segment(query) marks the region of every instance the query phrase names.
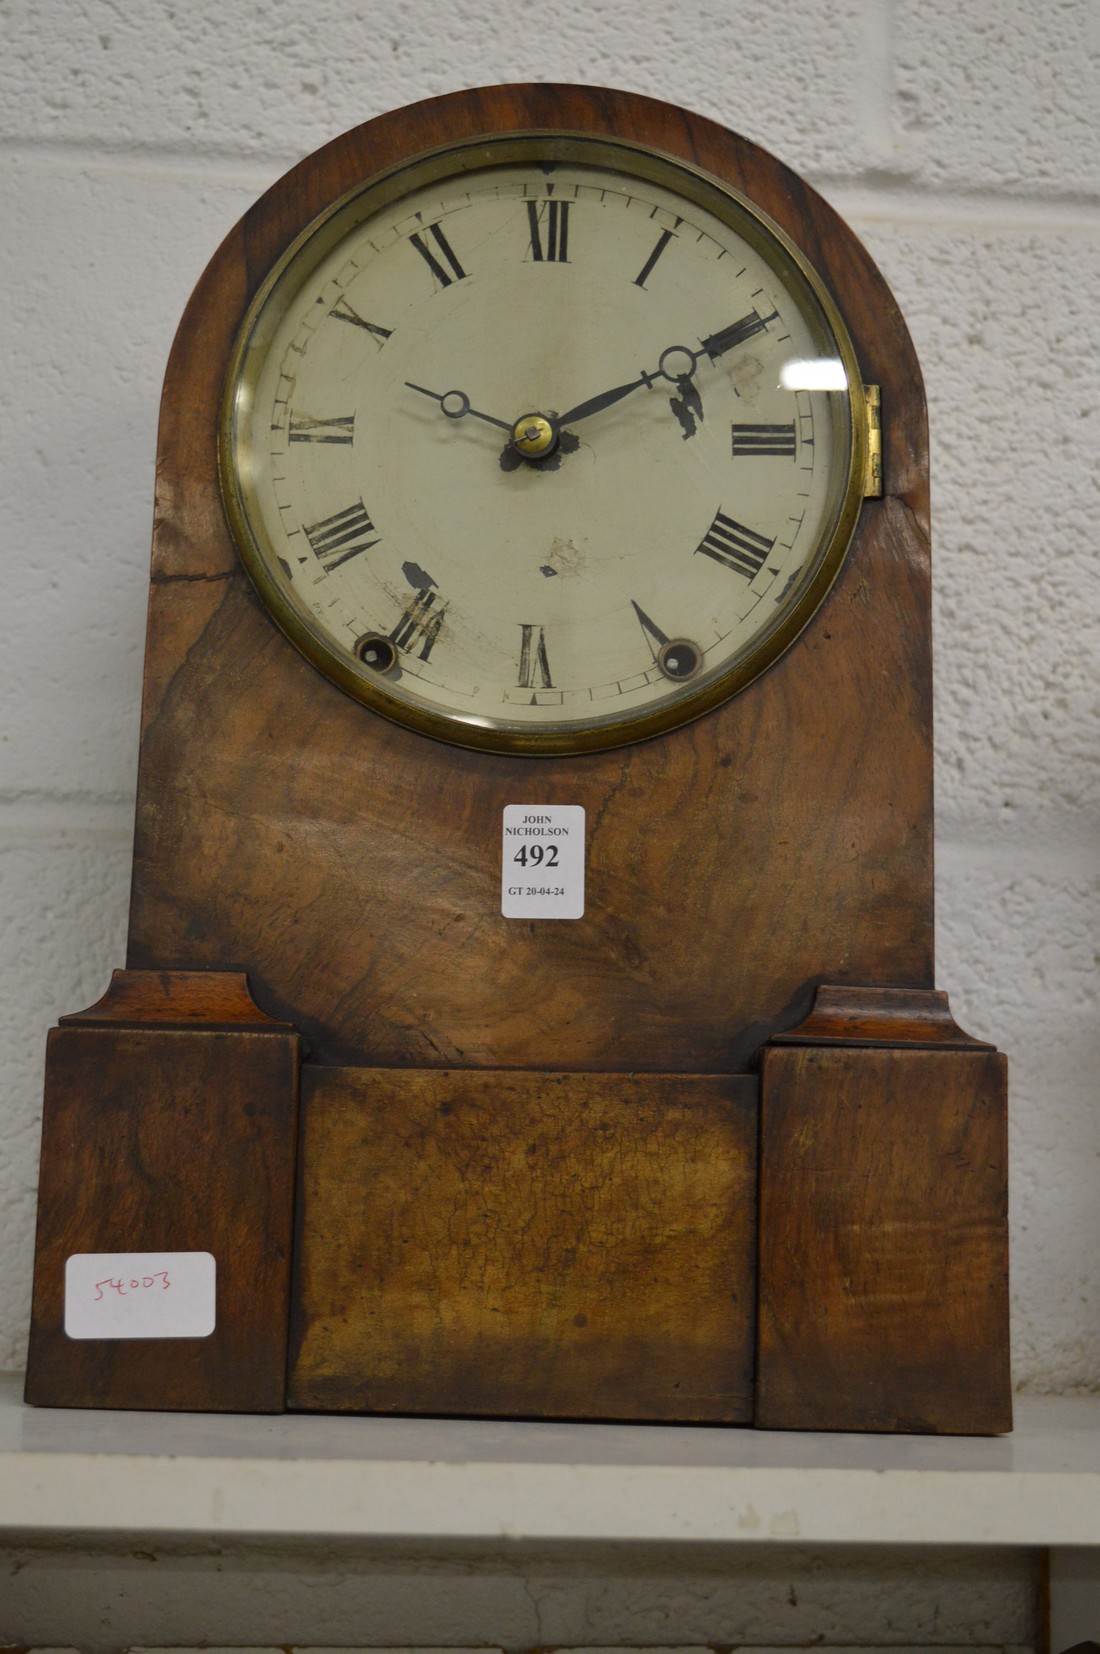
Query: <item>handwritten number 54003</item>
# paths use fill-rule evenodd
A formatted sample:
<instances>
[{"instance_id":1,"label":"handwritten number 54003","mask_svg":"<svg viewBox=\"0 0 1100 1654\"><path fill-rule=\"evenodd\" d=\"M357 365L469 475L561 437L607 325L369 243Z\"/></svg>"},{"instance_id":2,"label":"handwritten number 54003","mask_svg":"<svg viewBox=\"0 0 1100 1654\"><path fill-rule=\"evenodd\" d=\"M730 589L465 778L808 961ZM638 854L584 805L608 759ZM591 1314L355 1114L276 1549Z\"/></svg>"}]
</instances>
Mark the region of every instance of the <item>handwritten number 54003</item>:
<instances>
[{"instance_id":1,"label":"handwritten number 54003","mask_svg":"<svg viewBox=\"0 0 1100 1654\"><path fill-rule=\"evenodd\" d=\"M113 1290L118 1296L126 1296L133 1291L156 1289L159 1281L159 1290L169 1290L171 1285L167 1271L161 1271L153 1274L135 1278L106 1278L95 1284L95 1301L101 1301L106 1295L103 1289Z\"/></svg>"}]
</instances>

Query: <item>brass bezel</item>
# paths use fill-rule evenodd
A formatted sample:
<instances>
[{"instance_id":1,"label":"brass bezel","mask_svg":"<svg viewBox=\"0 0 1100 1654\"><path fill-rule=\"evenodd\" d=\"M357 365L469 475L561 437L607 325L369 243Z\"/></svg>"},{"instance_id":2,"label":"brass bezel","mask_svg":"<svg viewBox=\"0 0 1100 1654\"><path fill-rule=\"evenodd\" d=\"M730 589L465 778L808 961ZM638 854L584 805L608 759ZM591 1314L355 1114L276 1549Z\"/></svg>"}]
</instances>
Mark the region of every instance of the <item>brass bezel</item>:
<instances>
[{"instance_id":1,"label":"brass bezel","mask_svg":"<svg viewBox=\"0 0 1100 1654\"><path fill-rule=\"evenodd\" d=\"M824 282L791 238L746 196L704 170L655 148L615 138L549 129L533 129L466 139L421 153L377 174L336 200L292 241L267 274L251 302L231 352L221 399L218 434L218 468L224 508L241 560L268 611L290 641L326 678L374 711L421 734L468 748L536 757L600 751L649 739L690 723L746 688L792 646L822 603L843 565L863 503L868 443L862 375L847 328ZM358 223L408 193L449 176L538 159L613 168L676 192L735 228L791 287L801 285L835 344L847 376L848 448L846 474L831 528L825 533L813 571L790 609L746 655L705 685L635 713L541 727L448 714L390 696L376 676L368 681L321 636L289 600L273 576L249 516L238 462L236 437L239 409L252 402L266 343L294 297L329 251Z\"/></svg>"}]
</instances>

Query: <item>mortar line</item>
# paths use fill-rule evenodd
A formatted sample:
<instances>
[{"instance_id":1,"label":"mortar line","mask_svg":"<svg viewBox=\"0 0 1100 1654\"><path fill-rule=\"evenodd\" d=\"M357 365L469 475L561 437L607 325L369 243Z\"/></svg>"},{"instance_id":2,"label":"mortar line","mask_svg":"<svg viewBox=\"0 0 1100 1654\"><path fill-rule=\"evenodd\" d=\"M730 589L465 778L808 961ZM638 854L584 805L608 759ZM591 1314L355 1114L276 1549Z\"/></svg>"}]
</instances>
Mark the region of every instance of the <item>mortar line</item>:
<instances>
[{"instance_id":1,"label":"mortar line","mask_svg":"<svg viewBox=\"0 0 1100 1654\"><path fill-rule=\"evenodd\" d=\"M1087 197L1011 196L977 192L924 191L903 180L877 180L872 184L832 177L814 179L814 185L846 219L892 223L918 223L933 226L987 230L1002 229L1023 233L1036 230L1095 233L1100 229L1100 201Z\"/></svg>"},{"instance_id":2,"label":"mortar line","mask_svg":"<svg viewBox=\"0 0 1100 1654\"><path fill-rule=\"evenodd\" d=\"M1082 230L1090 232L1100 229L1100 198L1086 194L1001 194L981 187L971 190L925 188L902 175L891 176L888 168L872 167L862 174L843 175L806 168L805 177L845 216L983 228ZM0 163L59 172L114 174L263 191L303 156L297 152L270 152L264 157L249 157L217 150L181 153L168 148L111 145L106 143L38 140L33 142L0 138Z\"/></svg>"},{"instance_id":3,"label":"mortar line","mask_svg":"<svg viewBox=\"0 0 1100 1654\"><path fill-rule=\"evenodd\" d=\"M11 846L17 844L81 840L95 840L127 845L133 838L135 805L133 797L104 797L42 794L34 798L0 799L0 844Z\"/></svg>"},{"instance_id":4,"label":"mortar line","mask_svg":"<svg viewBox=\"0 0 1100 1654\"><path fill-rule=\"evenodd\" d=\"M1003 826L984 827L978 820L961 827L957 816L947 820L937 816L935 830L938 879L942 881L950 867L996 867L1003 875L1011 870L1024 874L1040 869L1051 883L1070 878L1092 884L1097 878L1094 833L1083 823L1075 824L1072 830L1065 821L1045 828L1035 821L1024 823L1014 829Z\"/></svg>"},{"instance_id":5,"label":"mortar line","mask_svg":"<svg viewBox=\"0 0 1100 1654\"><path fill-rule=\"evenodd\" d=\"M893 152L895 139L894 110L895 80L893 59L894 15L894 0L863 0L864 73L862 77L863 95L863 124L871 157L877 166L886 167Z\"/></svg>"},{"instance_id":6,"label":"mortar line","mask_svg":"<svg viewBox=\"0 0 1100 1654\"><path fill-rule=\"evenodd\" d=\"M233 151L192 149L185 152L153 145L122 145L91 139L82 142L44 139L31 141L0 137L0 162L64 172L129 174L135 176L207 184L216 183L264 189L303 158L306 151L279 153L250 157Z\"/></svg>"}]
</instances>

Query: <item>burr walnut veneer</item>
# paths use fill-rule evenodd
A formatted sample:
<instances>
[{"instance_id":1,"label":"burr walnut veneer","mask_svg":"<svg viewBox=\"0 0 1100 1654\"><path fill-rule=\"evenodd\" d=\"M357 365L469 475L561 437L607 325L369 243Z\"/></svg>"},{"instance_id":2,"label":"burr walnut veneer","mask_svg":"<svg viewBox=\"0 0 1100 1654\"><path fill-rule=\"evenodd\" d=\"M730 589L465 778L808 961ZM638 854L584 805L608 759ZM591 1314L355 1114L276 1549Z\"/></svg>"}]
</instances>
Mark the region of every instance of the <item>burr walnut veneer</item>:
<instances>
[{"instance_id":1,"label":"burr walnut veneer","mask_svg":"<svg viewBox=\"0 0 1100 1654\"><path fill-rule=\"evenodd\" d=\"M1008 1430L1004 1059L955 1028L933 976L929 507L925 406L915 354L895 302L866 252L829 206L775 158L708 121L642 98L587 88L532 86L453 94L369 122L305 159L246 215L211 261L186 311L167 370L161 416L128 958L105 1000L51 1035L28 1400L66 1406L351 1410L754 1423L770 1427L990 1432ZM881 387L884 495L866 501L837 582L796 644L747 689L684 728L610 751L534 758L453 748L382 719L323 678L276 629L240 564L220 498L216 442L221 389L240 320L274 259L330 202L411 153L510 128L618 135L705 169L755 201L800 247L836 298L867 381ZM213 1251L218 1261L217 1328L208 1340L80 1342L62 1333L61 1271L70 1253L161 1248ZM587 907L578 922L511 921L500 916L500 821L505 805L583 804L587 819Z\"/></svg>"}]
</instances>

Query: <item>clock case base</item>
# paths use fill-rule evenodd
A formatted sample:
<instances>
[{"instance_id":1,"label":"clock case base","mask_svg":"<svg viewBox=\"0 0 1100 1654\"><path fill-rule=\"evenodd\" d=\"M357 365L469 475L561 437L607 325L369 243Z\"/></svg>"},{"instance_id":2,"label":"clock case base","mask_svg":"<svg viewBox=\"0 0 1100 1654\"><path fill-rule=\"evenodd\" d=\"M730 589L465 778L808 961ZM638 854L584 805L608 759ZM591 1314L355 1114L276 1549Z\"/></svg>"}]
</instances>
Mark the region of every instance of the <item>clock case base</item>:
<instances>
[{"instance_id":1,"label":"clock case base","mask_svg":"<svg viewBox=\"0 0 1100 1654\"><path fill-rule=\"evenodd\" d=\"M784 1428L991 1434L1011 1429L1007 1326L1006 1073L1004 1057L956 1029L942 994L822 988L808 1022L765 1048L757 1076L367 1069L302 1065L299 1129L299 1036L252 1006L240 976L119 971L105 1000L53 1030L48 1049L38 1247L27 1399L36 1405L265 1412L287 1410L676 1421ZM207 1340L70 1340L63 1332L64 1259L77 1252L183 1250L212 1250L218 1260L217 1327Z\"/></svg>"},{"instance_id":2,"label":"clock case base","mask_svg":"<svg viewBox=\"0 0 1100 1654\"><path fill-rule=\"evenodd\" d=\"M357 1275L334 1284L324 1234L345 1206L350 1154L364 1205L346 1237L354 1270L380 1271L368 1208L378 1142L346 1136L353 1098L387 1084L385 1109L409 1109L404 1139L392 1132L391 1180L422 1143L470 1256L448 1262L453 1343L426 1341L461 1384L388 1390L385 1406L647 1418L678 1383L700 1422L743 1412L746 1350L756 1349L752 1417L775 1427L1002 1431L1008 1426L1002 1062L973 1044L951 1045L933 987L930 538L925 402L911 340L888 288L857 238L803 180L756 146L679 108L604 89L541 85L456 93L368 122L301 162L233 229L195 289L172 350L162 399L127 970L102 1006L64 1024L51 1038L28 1398L45 1404L277 1409L297 1393L309 1405L362 1406L364 1331L353 1309ZM812 261L842 311L866 380L882 388L883 497L866 502L837 582L793 648L738 696L694 723L633 747L535 760L442 746L359 707L300 658L262 607L239 561L221 502L216 439L221 391L237 331L260 284L287 244L333 201L378 171L438 145L512 130L577 132L646 145L726 180L771 216ZM219 1262L218 1328L204 1347L74 1344L61 1331L61 1270L72 1251L163 1247L214 1250ZM584 920L529 924L500 917L498 844L506 804L583 804L589 825ZM699 1267L698 1344L681 1351L686 1255L677 1239L676 1155L697 1164L681 1123L694 1111L704 1141L730 1149L716 1197L731 1231L722 1257L712 1208ZM585 1207L586 1118L622 1141L621 1213ZM600 1284L593 1260L568 1251L587 1216L624 1238L601 1303L613 1336L579 1302ZM452 1141L469 1156L470 1184L499 1217L511 1182L528 1203L514 1233L480 1230L446 1157ZM551 1370L525 1390L550 1327L590 1362L588 1397ZM757 1248L746 1247L752 1201L742 1187L749 1088L758 1084ZM582 1157L576 1176L514 1178L529 1145L547 1156L558 1139ZM515 1344L497 1381L490 1361L492 1306L514 1305ZM498 1109L489 1158L477 1161L479 1100L494 1083L516 1113ZM569 1106L552 1134L539 1126L545 1075L560 1075ZM633 1226L651 1142L649 1199L657 1220L639 1249ZM547 1188L564 1204L549 1255L536 1248ZM297 1039L307 1049L301 1146L295 1129ZM482 1258L488 1290L472 1321L468 1283ZM664 1338L669 1348L644 1381L634 1370ZM391 1328L390 1367L413 1361ZM454 1082L458 1107L426 1125ZM777 1043L809 1018L810 1043ZM408 1245L441 1232L431 1211ZM428 1250L403 1290L428 1279ZM288 1239L299 1181L297 1253ZM243 969L256 1006L239 1009ZM584 1290L568 1304L569 1270Z\"/></svg>"},{"instance_id":3,"label":"clock case base","mask_svg":"<svg viewBox=\"0 0 1100 1654\"><path fill-rule=\"evenodd\" d=\"M109 993L91 1009L63 1019L48 1038L35 1272L25 1399L37 1405L181 1410L271 1412L284 1409L301 1041L295 1030L266 1016L251 1001L243 975L115 972ZM209 1251L216 1261L216 1328L208 1338L72 1339L65 1334L65 1261L75 1254Z\"/></svg>"}]
</instances>

